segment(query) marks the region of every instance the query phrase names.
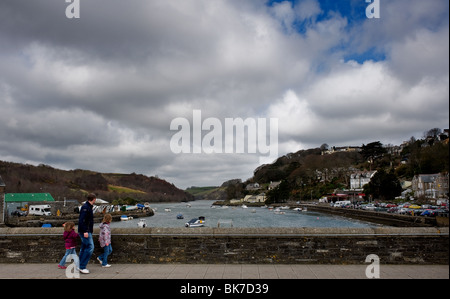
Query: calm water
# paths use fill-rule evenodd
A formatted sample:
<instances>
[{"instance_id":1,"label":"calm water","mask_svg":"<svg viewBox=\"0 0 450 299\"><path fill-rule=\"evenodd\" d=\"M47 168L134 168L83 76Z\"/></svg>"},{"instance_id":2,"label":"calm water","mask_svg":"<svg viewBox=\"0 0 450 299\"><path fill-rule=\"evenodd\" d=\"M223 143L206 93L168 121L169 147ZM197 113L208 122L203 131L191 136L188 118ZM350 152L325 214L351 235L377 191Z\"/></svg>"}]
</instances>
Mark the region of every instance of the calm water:
<instances>
[{"instance_id":1,"label":"calm water","mask_svg":"<svg viewBox=\"0 0 450 299\"><path fill-rule=\"evenodd\" d=\"M158 208L154 216L145 218L146 222L149 227L164 227L168 228L181 227L192 218L198 218L200 215L206 217L206 227L217 227L219 220L222 222L221 227L230 227L230 224L225 222L232 220L233 227L249 228L252 227L372 227L379 226L376 224L350 219L332 215L315 212L298 212L291 210L282 210L285 214L276 214L268 209L258 207L254 208L250 207L246 209L239 207L229 207L225 209L219 207L211 208L213 201L197 201L188 203L192 206L188 208L186 203L151 204L151 208ZM110 227L137 227L138 219L134 219L129 221L113 222ZM185 218L181 220L176 217L180 212ZM166 207L172 210L170 212L165 212Z\"/></svg>"}]
</instances>

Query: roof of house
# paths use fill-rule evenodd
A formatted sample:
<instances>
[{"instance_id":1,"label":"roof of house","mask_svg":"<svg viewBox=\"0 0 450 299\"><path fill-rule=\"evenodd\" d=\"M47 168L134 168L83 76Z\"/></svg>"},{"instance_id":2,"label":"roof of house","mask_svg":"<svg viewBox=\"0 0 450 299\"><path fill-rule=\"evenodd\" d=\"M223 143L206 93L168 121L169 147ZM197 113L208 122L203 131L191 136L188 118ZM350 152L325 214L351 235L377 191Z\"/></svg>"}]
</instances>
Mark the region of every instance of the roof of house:
<instances>
[{"instance_id":1,"label":"roof of house","mask_svg":"<svg viewBox=\"0 0 450 299\"><path fill-rule=\"evenodd\" d=\"M51 201L55 201L53 197L48 193L7 193L5 196L5 202L40 202Z\"/></svg>"}]
</instances>

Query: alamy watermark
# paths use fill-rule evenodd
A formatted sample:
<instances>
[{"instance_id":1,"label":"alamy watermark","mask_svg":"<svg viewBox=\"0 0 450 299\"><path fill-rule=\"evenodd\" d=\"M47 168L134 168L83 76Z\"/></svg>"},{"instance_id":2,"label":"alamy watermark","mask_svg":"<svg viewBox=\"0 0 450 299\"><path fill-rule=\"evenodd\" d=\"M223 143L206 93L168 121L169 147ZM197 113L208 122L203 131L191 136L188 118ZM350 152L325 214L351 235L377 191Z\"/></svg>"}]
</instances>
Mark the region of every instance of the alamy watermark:
<instances>
[{"instance_id":1,"label":"alamy watermark","mask_svg":"<svg viewBox=\"0 0 450 299\"><path fill-rule=\"evenodd\" d=\"M380 259L377 255L373 254L367 256L365 262L367 263L371 263L366 269L365 273L367 278L371 279L374 278L380 278Z\"/></svg>"},{"instance_id":2,"label":"alamy watermark","mask_svg":"<svg viewBox=\"0 0 450 299\"><path fill-rule=\"evenodd\" d=\"M79 19L80 17L80 0L65 0L66 3L70 3L66 8L65 13L66 17L70 19L77 18L75 19Z\"/></svg>"},{"instance_id":3,"label":"alamy watermark","mask_svg":"<svg viewBox=\"0 0 450 299\"><path fill-rule=\"evenodd\" d=\"M366 3L371 3L367 6L366 11L366 17L370 19L377 18L375 19L379 19L380 17L380 0L365 0Z\"/></svg>"},{"instance_id":4,"label":"alamy watermark","mask_svg":"<svg viewBox=\"0 0 450 299\"><path fill-rule=\"evenodd\" d=\"M66 257L66 263L71 263L65 270L65 274L67 278L80 278L80 275L78 267L79 267L79 259L77 255L75 254L71 254Z\"/></svg>"},{"instance_id":5,"label":"alamy watermark","mask_svg":"<svg viewBox=\"0 0 450 299\"><path fill-rule=\"evenodd\" d=\"M241 118L226 118L222 121L217 118L209 118L202 120L201 110L193 110L192 125L187 118L182 117L173 119L170 125L170 131L177 131L172 137L170 143L171 151L176 154L199 154L203 153L208 154L241 154L245 153L250 154L260 154L260 162L270 159L272 161L278 158L278 119L274 118L246 118L245 120Z\"/></svg>"}]
</instances>

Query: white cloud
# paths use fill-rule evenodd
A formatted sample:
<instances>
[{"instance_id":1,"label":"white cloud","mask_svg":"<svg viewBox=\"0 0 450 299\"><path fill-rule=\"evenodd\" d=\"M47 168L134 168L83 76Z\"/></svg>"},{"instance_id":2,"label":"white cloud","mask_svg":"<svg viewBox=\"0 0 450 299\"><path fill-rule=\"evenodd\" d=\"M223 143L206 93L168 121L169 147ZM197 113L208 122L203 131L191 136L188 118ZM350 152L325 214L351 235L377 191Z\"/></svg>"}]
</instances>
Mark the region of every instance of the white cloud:
<instances>
[{"instance_id":1,"label":"white cloud","mask_svg":"<svg viewBox=\"0 0 450 299\"><path fill-rule=\"evenodd\" d=\"M65 168L85 168L102 171L138 172L152 175L157 174L182 187L193 185L217 185L230 178L248 178L258 165L258 155L175 155L170 152L170 140L173 133L169 128L172 119L179 117L191 119L193 110L201 109L203 118L248 118L271 117L279 119L279 154L323 144L352 144L376 140L401 141L416 132L422 132L433 127L448 127L449 90L448 61L448 1L395 0L382 2L381 20L353 20L351 16L336 12L320 1L310 0L280 2L267 6L265 1L215 0L83 1L80 20L67 20L64 15L66 4L40 0L0 1L0 102L2 114L0 121L0 159L47 164ZM363 54L372 49L387 59L359 62L350 60L356 54Z\"/></svg>"}]
</instances>

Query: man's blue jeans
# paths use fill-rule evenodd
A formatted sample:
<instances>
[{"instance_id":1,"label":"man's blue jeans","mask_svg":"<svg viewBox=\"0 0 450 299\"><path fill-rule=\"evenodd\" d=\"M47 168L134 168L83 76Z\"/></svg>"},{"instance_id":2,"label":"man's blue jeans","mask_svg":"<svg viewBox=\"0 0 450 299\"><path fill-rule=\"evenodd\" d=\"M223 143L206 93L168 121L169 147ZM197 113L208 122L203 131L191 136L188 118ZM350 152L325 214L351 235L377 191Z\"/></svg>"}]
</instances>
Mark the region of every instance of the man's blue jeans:
<instances>
[{"instance_id":1,"label":"man's blue jeans","mask_svg":"<svg viewBox=\"0 0 450 299\"><path fill-rule=\"evenodd\" d=\"M110 243L109 245L103 247L104 251L105 252L98 257L101 262L102 260L102 266L106 266L108 264L107 259L109 255L110 255L112 251L112 247Z\"/></svg>"},{"instance_id":2,"label":"man's blue jeans","mask_svg":"<svg viewBox=\"0 0 450 299\"><path fill-rule=\"evenodd\" d=\"M89 261L94 250L94 244L93 240L92 235L93 234L89 233L87 238L84 237L84 233L79 233L81 240L81 246L79 255L80 265L80 269L85 269Z\"/></svg>"}]
</instances>

